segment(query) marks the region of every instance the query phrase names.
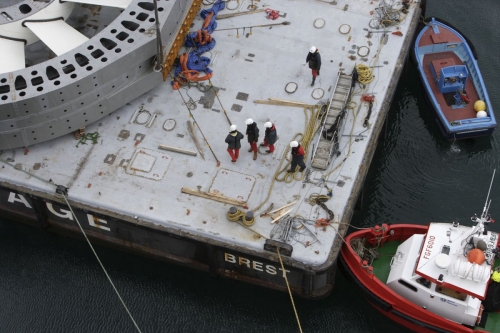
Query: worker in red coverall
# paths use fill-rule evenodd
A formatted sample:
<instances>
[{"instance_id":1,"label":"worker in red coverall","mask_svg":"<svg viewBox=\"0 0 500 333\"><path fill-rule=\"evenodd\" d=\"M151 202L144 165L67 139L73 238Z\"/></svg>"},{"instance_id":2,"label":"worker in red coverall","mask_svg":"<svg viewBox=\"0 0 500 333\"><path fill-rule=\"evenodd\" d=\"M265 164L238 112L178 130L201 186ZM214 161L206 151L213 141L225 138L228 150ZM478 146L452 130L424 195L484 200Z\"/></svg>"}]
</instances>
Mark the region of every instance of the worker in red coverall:
<instances>
[{"instance_id":1,"label":"worker in red coverall","mask_svg":"<svg viewBox=\"0 0 500 333\"><path fill-rule=\"evenodd\" d=\"M295 172L296 166L299 165L300 167L299 172L305 171L306 167L304 163L304 156L305 154L303 149L300 144L296 141L291 141L290 144L291 149L292 147L291 154L292 155L291 168L287 171L288 173Z\"/></svg>"},{"instance_id":2,"label":"worker in red coverall","mask_svg":"<svg viewBox=\"0 0 500 333\"><path fill-rule=\"evenodd\" d=\"M259 130L256 123L250 118L248 118L245 122L247 126L247 128L246 133L248 141L250 145L250 150L249 148L248 152L252 152L252 150L254 154L253 156L253 160L257 160L257 152L258 150L257 145L259 134Z\"/></svg>"},{"instance_id":3,"label":"worker in red coverall","mask_svg":"<svg viewBox=\"0 0 500 333\"><path fill-rule=\"evenodd\" d=\"M241 132L237 131L237 126L235 125L231 125L230 127L230 131L225 140L225 141L228 145L228 146L227 150L232 159L232 163L236 162L239 156L239 149L241 148L241 144L240 142L244 137L244 136Z\"/></svg>"},{"instance_id":4,"label":"worker in red coverall","mask_svg":"<svg viewBox=\"0 0 500 333\"><path fill-rule=\"evenodd\" d=\"M270 122L266 122L263 126L267 129L265 131L264 142L260 144L260 146L265 147L269 147L269 149L265 151L268 153L273 153L274 151L274 144L277 140L277 133L275 125Z\"/></svg>"},{"instance_id":5,"label":"worker in red coverall","mask_svg":"<svg viewBox=\"0 0 500 333\"><path fill-rule=\"evenodd\" d=\"M314 46L312 46L306 58L306 63L308 63L309 67L312 71L312 82L311 86L315 86L314 85L317 74L318 76L320 71L321 65L321 57L319 53L319 50Z\"/></svg>"}]
</instances>

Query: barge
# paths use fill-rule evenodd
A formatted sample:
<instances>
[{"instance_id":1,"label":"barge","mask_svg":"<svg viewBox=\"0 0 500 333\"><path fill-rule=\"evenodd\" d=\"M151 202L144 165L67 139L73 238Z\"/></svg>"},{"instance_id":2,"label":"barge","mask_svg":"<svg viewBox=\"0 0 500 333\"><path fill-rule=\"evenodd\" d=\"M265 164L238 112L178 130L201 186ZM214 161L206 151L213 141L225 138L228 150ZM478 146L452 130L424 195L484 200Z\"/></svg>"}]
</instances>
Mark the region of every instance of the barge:
<instances>
[{"instance_id":1,"label":"barge","mask_svg":"<svg viewBox=\"0 0 500 333\"><path fill-rule=\"evenodd\" d=\"M24 0L3 9L2 27L15 21L18 35L3 38L13 51L12 60L25 55L26 62L12 61L0 76L0 212L13 221L33 224L47 230L81 237L80 224L90 240L189 266L219 277L229 278L284 291L289 287L294 295L310 298L326 297L332 290L338 254L370 164L421 13L421 2L405 1L398 3L355 1L274 1L272 6L256 1L218 1L180 0L155 2L90 0L60 2L55 0L33 6L32 1ZM258 144L263 143L266 122L274 123L278 136L273 150L259 145L257 153L247 151L246 121L250 118L260 129ZM232 163L225 140L232 124L245 135L237 161ZM298 141L305 152L305 169L287 172L291 161L290 141ZM318 49L323 61L313 86L311 72L305 61L312 44ZM206 42L209 28L212 48L208 49L184 41L199 35ZM193 75L190 60L176 62L192 54L198 55L202 68ZM37 59L41 49L46 51L47 59ZM205 72L205 80L198 80L198 72Z\"/></svg>"}]
</instances>

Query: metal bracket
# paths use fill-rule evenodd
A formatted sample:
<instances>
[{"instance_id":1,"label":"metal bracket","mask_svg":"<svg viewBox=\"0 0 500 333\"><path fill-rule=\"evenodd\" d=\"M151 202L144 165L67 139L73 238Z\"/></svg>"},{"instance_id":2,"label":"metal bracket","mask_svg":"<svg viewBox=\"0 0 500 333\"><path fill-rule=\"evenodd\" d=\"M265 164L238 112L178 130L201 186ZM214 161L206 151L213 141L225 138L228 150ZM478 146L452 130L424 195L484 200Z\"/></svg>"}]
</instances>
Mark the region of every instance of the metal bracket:
<instances>
[{"instance_id":1,"label":"metal bracket","mask_svg":"<svg viewBox=\"0 0 500 333\"><path fill-rule=\"evenodd\" d=\"M264 250L276 253L276 250L279 249L280 254L290 257L293 251L293 246L290 245L286 243L270 239L266 239L264 246Z\"/></svg>"},{"instance_id":2,"label":"metal bracket","mask_svg":"<svg viewBox=\"0 0 500 333\"><path fill-rule=\"evenodd\" d=\"M68 188L62 185L56 185L56 193L66 195L68 194Z\"/></svg>"}]
</instances>

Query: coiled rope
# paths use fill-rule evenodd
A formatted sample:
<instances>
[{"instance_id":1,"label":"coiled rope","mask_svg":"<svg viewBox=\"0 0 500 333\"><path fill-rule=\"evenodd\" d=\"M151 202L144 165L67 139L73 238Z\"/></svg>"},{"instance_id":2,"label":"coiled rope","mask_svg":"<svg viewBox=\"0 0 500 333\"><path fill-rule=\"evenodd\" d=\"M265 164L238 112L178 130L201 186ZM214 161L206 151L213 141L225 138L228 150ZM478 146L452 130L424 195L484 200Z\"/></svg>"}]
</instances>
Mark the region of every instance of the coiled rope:
<instances>
[{"instance_id":1,"label":"coiled rope","mask_svg":"<svg viewBox=\"0 0 500 333\"><path fill-rule=\"evenodd\" d=\"M229 210L227 213L227 218L232 222L238 222L241 220L245 226L251 226L255 223L255 219L253 216L249 219L246 218L246 214L242 211L238 209L236 209L235 213L231 213Z\"/></svg>"},{"instance_id":2,"label":"coiled rope","mask_svg":"<svg viewBox=\"0 0 500 333\"><path fill-rule=\"evenodd\" d=\"M358 64L357 63L356 68L358 75L358 82L361 84L365 85L373 81L375 79L374 78L371 72L370 67L364 64Z\"/></svg>"},{"instance_id":3,"label":"coiled rope","mask_svg":"<svg viewBox=\"0 0 500 333\"><path fill-rule=\"evenodd\" d=\"M318 130L322 117L327 113L320 113L322 105L315 105L317 106L304 108L305 124L304 134L300 133L296 133L293 138L296 142L301 137L301 146L303 147L306 157L311 142L314 137L315 132ZM286 172L292 162L287 160L287 157L291 147L287 145L270 185L266 198L258 206L253 209L254 213L257 211L269 200L275 181L290 183L294 180L300 181L304 178L305 174L304 172L296 171L292 173L288 173ZM297 176L301 173L300 177Z\"/></svg>"}]
</instances>

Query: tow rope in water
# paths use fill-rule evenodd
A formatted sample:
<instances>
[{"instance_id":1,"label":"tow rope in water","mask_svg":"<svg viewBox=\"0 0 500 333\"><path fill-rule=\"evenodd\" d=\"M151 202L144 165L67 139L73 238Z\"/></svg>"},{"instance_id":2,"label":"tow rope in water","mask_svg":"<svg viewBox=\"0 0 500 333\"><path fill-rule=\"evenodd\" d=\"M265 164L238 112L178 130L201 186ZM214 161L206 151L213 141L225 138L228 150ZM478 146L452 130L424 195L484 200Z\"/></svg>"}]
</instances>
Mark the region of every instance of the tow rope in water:
<instances>
[{"instance_id":1,"label":"tow rope in water","mask_svg":"<svg viewBox=\"0 0 500 333\"><path fill-rule=\"evenodd\" d=\"M93 247L83 229L69 202L68 201L66 196L63 191L59 191L66 203L77 223L86 240L95 256L106 276L125 309L132 321L138 332L142 333L136 322L133 317L121 296L115 286L110 277ZM32 177L36 178L48 184L51 184L55 186L59 189L59 186L55 184L52 180L47 180L40 177L30 172L24 170L13 165L6 160L0 159L0 161L12 167L17 170L25 173Z\"/></svg>"},{"instance_id":2,"label":"tow rope in water","mask_svg":"<svg viewBox=\"0 0 500 333\"><path fill-rule=\"evenodd\" d=\"M133 317L121 296L114 284L112 280L101 261L89 240L79 221L67 199L66 195L63 193L61 193L65 201L80 229L91 249L100 265L112 287L117 295L122 304L129 316L132 321L138 332L142 333L136 322Z\"/></svg>"},{"instance_id":3,"label":"tow rope in water","mask_svg":"<svg viewBox=\"0 0 500 333\"><path fill-rule=\"evenodd\" d=\"M299 328L299 330L301 333L303 332L301 326L297 311L295 306L293 298L289 284L283 262L279 251L279 247L276 247L276 248L278 255L278 256L284 276L287 287L291 301L294 311Z\"/></svg>"}]
</instances>

